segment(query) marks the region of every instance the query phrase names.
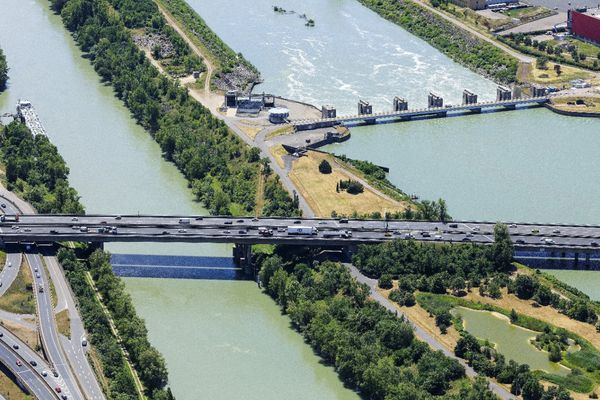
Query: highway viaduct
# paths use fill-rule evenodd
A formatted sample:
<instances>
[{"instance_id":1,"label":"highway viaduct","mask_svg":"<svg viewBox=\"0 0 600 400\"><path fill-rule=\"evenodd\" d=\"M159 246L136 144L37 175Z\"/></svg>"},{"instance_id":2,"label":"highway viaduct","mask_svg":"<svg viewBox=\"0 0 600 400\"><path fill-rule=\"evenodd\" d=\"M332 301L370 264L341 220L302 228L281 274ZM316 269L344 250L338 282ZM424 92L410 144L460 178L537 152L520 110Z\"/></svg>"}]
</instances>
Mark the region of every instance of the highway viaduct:
<instances>
[{"instance_id":1,"label":"highway viaduct","mask_svg":"<svg viewBox=\"0 0 600 400\"><path fill-rule=\"evenodd\" d=\"M358 244L379 243L396 239L409 239L426 242L493 244L494 238L494 222L465 221L437 222L424 221L275 218L271 217L265 218L209 216L125 215L20 215L17 222L16 216L6 215L0 225L0 239L4 244L15 243L48 243L66 241L90 242L100 244L107 242L153 242L230 243L235 245L233 255L236 262L244 267L250 259L251 244L276 244L318 246L342 249L350 255ZM516 251L537 252L563 258L567 253L573 257L588 261L591 255L600 253L600 225L541 224L531 223L506 223ZM308 234L290 234L288 227L305 227Z\"/></svg>"}]
</instances>

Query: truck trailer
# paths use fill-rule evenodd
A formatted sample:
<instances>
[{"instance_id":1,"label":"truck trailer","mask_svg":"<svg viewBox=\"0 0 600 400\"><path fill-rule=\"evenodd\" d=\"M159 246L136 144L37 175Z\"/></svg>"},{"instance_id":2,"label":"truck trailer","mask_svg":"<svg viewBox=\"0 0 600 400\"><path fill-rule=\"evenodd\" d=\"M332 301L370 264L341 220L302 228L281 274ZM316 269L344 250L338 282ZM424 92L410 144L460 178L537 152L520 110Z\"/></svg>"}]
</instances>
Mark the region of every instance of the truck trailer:
<instances>
[{"instance_id":1,"label":"truck trailer","mask_svg":"<svg viewBox=\"0 0 600 400\"><path fill-rule=\"evenodd\" d=\"M299 226L289 226L287 227L287 231L288 235L317 235L318 233L318 229L314 227L307 226L303 226L297 225Z\"/></svg>"}]
</instances>

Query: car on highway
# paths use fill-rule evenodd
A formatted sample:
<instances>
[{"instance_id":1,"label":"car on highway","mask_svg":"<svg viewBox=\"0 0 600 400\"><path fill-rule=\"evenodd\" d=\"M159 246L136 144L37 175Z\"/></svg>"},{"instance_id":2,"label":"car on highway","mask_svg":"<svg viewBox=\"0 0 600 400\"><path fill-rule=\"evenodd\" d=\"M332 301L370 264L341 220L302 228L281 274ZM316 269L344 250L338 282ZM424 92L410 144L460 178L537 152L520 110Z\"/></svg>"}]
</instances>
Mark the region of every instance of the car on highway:
<instances>
[{"instance_id":1,"label":"car on highway","mask_svg":"<svg viewBox=\"0 0 600 400\"><path fill-rule=\"evenodd\" d=\"M74 217L70 220L73 221L78 221L79 220L78 217Z\"/></svg>"},{"instance_id":2,"label":"car on highway","mask_svg":"<svg viewBox=\"0 0 600 400\"><path fill-rule=\"evenodd\" d=\"M46 370L43 370L41 373L41 374L43 377L47 377L48 373Z\"/></svg>"},{"instance_id":3,"label":"car on highway","mask_svg":"<svg viewBox=\"0 0 600 400\"><path fill-rule=\"evenodd\" d=\"M87 347L87 343L88 343L86 338L84 337L83 336L81 343L81 345L85 347L86 345Z\"/></svg>"},{"instance_id":4,"label":"car on highway","mask_svg":"<svg viewBox=\"0 0 600 400\"><path fill-rule=\"evenodd\" d=\"M10 267L12 267L12 262L8 262L7 266Z\"/></svg>"},{"instance_id":5,"label":"car on highway","mask_svg":"<svg viewBox=\"0 0 600 400\"><path fill-rule=\"evenodd\" d=\"M225 234L229 234L232 232L229 230L223 230L222 233Z\"/></svg>"},{"instance_id":6,"label":"car on highway","mask_svg":"<svg viewBox=\"0 0 600 400\"><path fill-rule=\"evenodd\" d=\"M38 272L38 267L36 267L38 266L34 267L34 272Z\"/></svg>"},{"instance_id":7,"label":"car on highway","mask_svg":"<svg viewBox=\"0 0 600 400\"><path fill-rule=\"evenodd\" d=\"M456 223L451 223L447 226L449 226L449 228L458 228L458 224Z\"/></svg>"},{"instance_id":8,"label":"car on highway","mask_svg":"<svg viewBox=\"0 0 600 400\"><path fill-rule=\"evenodd\" d=\"M36 276L36 278L40 278L41 277L39 273L37 273Z\"/></svg>"},{"instance_id":9,"label":"car on highway","mask_svg":"<svg viewBox=\"0 0 600 400\"><path fill-rule=\"evenodd\" d=\"M225 221L224 224L227 225L232 225L233 222L228 220L229 221Z\"/></svg>"},{"instance_id":10,"label":"car on highway","mask_svg":"<svg viewBox=\"0 0 600 400\"><path fill-rule=\"evenodd\" d=\"M553 232L555 234L559 234L562 232L558 229L554 229Z\"/></svg>"},{"instance_id":11,"label":"car on highway","mask_svg":"<svg viewBox=\"0 0 600 400\"><path fill-rule=\"evenodd\" d=\"M239 219L235 222L239 223L243 223L245 221L243 219Z\"/></svg>"},{"instance_id":12,"label":"car on highway","mask_svg":"<svg viewBox=\"0 0 600 400\"><path fill-rule=\"evenodd\" d=\"M56 385L55 390L57 393L61 393L62 390L61 389L58 385L57 387Z\"/></svg>"},{"instance_id":13,"label":"car on highway","mask_svg":"<svg viewBox=\"0 0 600 400\"><path fill-rule=\"evenodd\" d=\"M178 232L181 233L187 233L187 230L185 229L179 229Z\"/></svg>"},{"instance_id":14,"label":"car on highway","mask_svg":"<svg viewBox=\"0 0 600 400\"><path fill-rule=\"evenodd\" d=\"M165 230L160 233L163 235L168 235L169 233L169 232Z\"/></svg>"},{"instance_id":15,"label":"car on highway","mask_svg":"<svg viewBox=\"0 0 600 400\"><path fill-rule=\"evenodd\" d=\"M30 364L35 367L36 365L37 367L37 362L34 360L32 360L31 359Z\"/></svg>"},{"instance_id":16,"label":"car on highway","mask_svg":"<svg viewBox=\"0 0 600 400\"><path fill-rule=\"evenodd\" d=\"M532 229L531 232L533 234L537 234L539 233L539 229Z\"/></svg>"},{"instance_id":17,"label":"car on highway","mask_svg":"<svg viewBox=\"0 0 600 400\"><path fill-rule=\"evenodd\" d=\"M19 228L19 226L15 225L14 225L10 228L13 230L18 230Z\"/></svg>"},{"instance_id":18,"label":"car on highway","mask_svg":"<svg viewBox=\"0 0 600 400\"><path fill-rule=\"evenodd\" d=\"M257 222L260 220L256 217L254 217L253 219L252 217L252 222Z\"/></svg>"},{"instance_id":19,"label":"car on highway","mask_svg":"<svg viewBox=\"0 0 600 400\"><path fill-rule=\"evenodd\" d=\"M241 234L247 234L247 231L245 230L239 230L238 233Z\"/></svg>"},{"instance_id":20,"label":"car on highway","mask_svg":"<svg viewBox=\"0 0 600 400\"><path fill-rule=\"evenodd\" d=\"M116 220L121 220L122 218L122 216L120 215L118 215L116 216L115 217Z\"/></svg>"},{"instance_id":21,"label":"car on highway","mask_svg":"<svg viewBox=\"0 0 600 400\"><path fill-rule=\"evenodd\" d=\"M464 242L469 242L472 240L468 237L463 237L461 240Z\"/></svg>"},{"instance_id":22,"label":"car on highway","mask_svg":"<svg viewBox=\"0 0 600 400\"><path fill-rule=\"evenodd\" d=\"M292 223L297 224L301 224L301 221L300 220L296 220Z\"/></svg>"},{"instance_id":23,"label":"car on highway","mask_svg":"<svg viewBox=\"0 0 600 400\"><path fill-rule=\"evenodd\" d=\"M58 234L57 230L53 229L52 229L48 232L51 234Z\"/></svg>"},{"instance_id":24,"label":"car on highway","mask_svg":"<svg viewBox=\"0 0 600 400\"><path fill-rule=\"evenodd\" d=\"M513 223L514 224L511 224L510 223L509 228L517 228L517 225Z\"/></svg>"},{"instance_id":25,"label":"car on highway","mask_svg":"<svg viewBox=\"0 0 600 400\"><path fill-rule=\"evenodd\" d=\"M599 243L595 241L592 241L590 245L593 247L598 247L599 245Z\"/></svg>"},{"instance_id":26,"label":"car on highway","mask_svg":"<svg viewBox=\"0 0 600 400\"><path fill-rule=\"evenodd\" d=\"M19 345L17 344L13 344L13 349L18 350L19 349Z\"/></svg>"},{"instance_id":27,"label":"car on highway","mask_svg":"<svg viewBox=\"0 0 600 400\"><path fill-rule=\"evenodd\" d=\"M410 239L414 238L413 234L411 233L405 233L404 235L404 239Z\"/></svg>"},{"instance_id":28,"label":"car on highway","mask_svg":"<svg viewBox=\"0 0 600 400\"><path fill-rule=\"evenodd\" d=\"M59 375L57 371L55 370L52 371L54 377L58 377Z\"/></svg>"},{"instance_id":29,"label":"car on highway","mask_svg":"<svg viewBox=\"0 0 600 400\"><path fill-rule=\"evenodd\" d=\"M540 240L547 244L555 244L555 241L553 239L549 238L543 238Z\"/></svg>"},{"instance_id":30,"label":"car on highway","mask_svg":"<svg viewBox=\"0 0 600 400\"><path fill-rule=\"evenodd\" d=\"M4 203L2 203L1 206L2 208L6 208L6 204Z\"/></svg>"},{"instance_id":31,"label":"car on highway","mask_svg":"<svg viewBox=\"0 0 600 400\"><path fill-rule=\"evenodd\" d=\"M525 241L522 239L517 239L516 242L518 244L525 244Z\"/></svg>"},{"instance_id":32,"label":"car on highway","mask_svg":"<svg viewBox=\"0 0 600 400\"><path fill-rule=\"evenodd\" d=\"M472 228L473 231L478 232L480 231L480 227L478 226L476 226Z\"/></svg>"},{"instance_id":33,"label":"car on highway","mask_svg":"<svg viewBox=\"0 0 600 400\"><path fill-rule=\"evenodd\" d=\"M426 231L423 231L420 233L422 237L430 237L430 233Z\"/></svg>"},{"instance_id":34,"label":"car on highway","mask_svg":"<svg viewBox=\"0 0 600 400\"><path fill-rule=\"evenodd\" d=\"M327 224L327 221L319 221L318 223L319 225L323 225Z\"/></svg>"},{"instance_id":35,"label":"car on highway","mask_svg":"<svg viewBox=\"0 0 600 400\"><path fill-rule=\"evenodd\" d=\"M348 223L348 219L341 219L337 222L342 223Z\"/></svg>"},{"instance_id":36,"label":"car on highway","mask_svg":"<svg viewBox=\"0 0 600 400\"><path fill-rule=\"evenodd\" d=\"M439 241L441 241L443 239L442 235L438 235L440 234L434 236L434 240Z\"/></svg>"},{"instance_id":37,"label":"car on highway","mask_svg":"<svg viewBox=\"0 0 600 400\"><path fill-rule=\"evenodd\" d=\"M16 365L20 367L21 366L23 365L20 359L17 359L16 361Z\"/></svg>"}]
</instances>

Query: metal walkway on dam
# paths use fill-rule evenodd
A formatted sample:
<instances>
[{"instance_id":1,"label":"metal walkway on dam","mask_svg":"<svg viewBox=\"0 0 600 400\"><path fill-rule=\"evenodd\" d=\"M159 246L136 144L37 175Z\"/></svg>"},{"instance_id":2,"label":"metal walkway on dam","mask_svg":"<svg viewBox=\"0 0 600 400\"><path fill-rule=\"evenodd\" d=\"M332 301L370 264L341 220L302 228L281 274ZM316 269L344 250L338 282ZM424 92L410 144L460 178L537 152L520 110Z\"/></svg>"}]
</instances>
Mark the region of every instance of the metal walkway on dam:
<instances>
[{"instance_id":1,"label":"metal walkway on dam","mask_svg":"<svg viewBox=\"0 0 600 400\"><path fill-rule=\"evenodd\" d=\"M298 120L293 120L289 122L298 131L315 129L329 127L341 124L364 123L375 123L379 121L386 121L396 122L407 121L415 118L438 117L445 117L449 115L465 115L471 113L480 113L484 111L513 110L522 107L541 106L549 101L549 97L545 95L534 97L474 103L456 106L434 107L408 110L361 114L318 119Z\"/></svg>"}]
</instances>

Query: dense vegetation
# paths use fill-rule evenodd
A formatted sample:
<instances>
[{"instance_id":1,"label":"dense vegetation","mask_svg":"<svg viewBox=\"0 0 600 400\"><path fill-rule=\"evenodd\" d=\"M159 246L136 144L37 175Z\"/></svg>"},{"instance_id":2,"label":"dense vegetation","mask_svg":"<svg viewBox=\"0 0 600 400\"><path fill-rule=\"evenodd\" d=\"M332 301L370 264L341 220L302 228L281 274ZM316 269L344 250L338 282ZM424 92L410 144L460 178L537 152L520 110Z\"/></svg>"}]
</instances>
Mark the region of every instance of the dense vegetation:
<instances>
[{"instance_id":1,"label":"dense vegetation","mask_svg":"<svg viewBox=\"0 0 600 400\"><path fill-rule=\"evenodd\" d=\"M25 125L18 122L13 122L3 128L0 137L0 161L5 167L7 189L13 191L32 204L39 213L83 213L83 207L79 202L79 197L75 189L69 186L68 179L69 170L56 148L46 136L39 135L35 137Z\"/></svg>"},{"instance_id":2,"label":"dense vegetation","mask_svg":"<svg viewBox=\"0 0 600 400\"><path fill-rule=\"evenodd\" d=\"M6 88L6 84L8 79L8 65L3 51L1 47L0 50L0 92L1 92Z\"/></svg>"},{"instance_id":3,"label":"dense vegetation","mask_svg":"<svg viewBox=\"0 0 600 400\"><path fill-rule=\"evenodd\" d=\"M243 57L242 53L237 53L230 48L227 44L222 41L220 37L211 30L205 22L189 5L185 0L161 0L160 3L164 5L172 15L182 22L188 31L190 31L210 53L213 61L217 63L217 78L221 78L230 84L234 84L230 88L235 88L241 90L245 90L259 79L259 74L255 67ZM220 87L222 90L226 87Z\"/></svg>"},{"instance_id":4,"label":"dense vegetation","mask_svg":"<svg viewBox=\"0 0 600 400\"><path fill-rule=\"evenodd\" d=\"M66 27L73 32L77 43L88 56L101 78L112 85L118 98L128 107L137 121L152 134L163 150L166 159L174 162L190 182L198 197L212 213L227 214L241 214L253 212L255 205L259 163L257 152L244 145L226 126L222 121L212 116L208 110L189 97L186 89L181 87L175 82L159 74L132 41L131 35L119 13L114 12L111 5L125 14L129 25L136 25L155 17L148 11L152 7L132 6L132 1L82 0L51 0L55 10L60 13ZM284 203L270 209L283 210L293 208L293 202L281 188L277 188L277 200Z\"/></svg>"},{"instance_id":5,"label":"dense vegetation","mask_svg":"<svg viewBox=\"0 0 600 400\"><path fill-rule=\"evenodd\" d=\"M385 18L399 25L427 42L454 60L472 69L501 83L510 83L515 81L518 63L516 59L506 54L501 50L491 44L477 38L446 20L432 13L423 7L410 0L360 0L361 3L370 8Z\"/></svg>"},{"instance_id":6,"label":"dense vegetation","mask_svg":"<svg viewBox=\"0 0 600 400\"><path fill-rule=\"evenodd\" d=\"M365 274L372 277L379 278L384 274L388 274L410 283L413 290L428 291L435 293L444 293L460 278L462 282L469 281L472 286L479 286L479 282L484 278L495 273L507 272L511 269L512 247L506 226L498 224L495 229L495 242L492 246L474 245L429 244L408 240L391 241L376 245L360 245L357 252L353 258L353 263Z\"/></svg>"},{"instance_id":7,"label":"dense vegetation","mask_svg":"<svg viewBox=\"0 0 600 400\"><path fill-rule=\"evenodd\" d=\"M473 386L460 381L465 375L464 368L455 360L448 358L438 351L433 351L423 342L415 340L411 325L368 298L368 287L353 280L347 269L339 263L325 262L312 268L303 262L313 259L308 254L292 256L287 249L279 248L279 252L286 254L285 259L277 255L262 259L260 277L265 289L291 318L293 325L326 363L334 366L340 377L346 385L357 390L365 399L388 400L413 399L417 400L441 397L448 399L493 399L494 395L488 389L486 380L478 379ZM459 389L448 393L451 386Z\"/></svg>"},{"instance_id":8,"label":"dense vegetation","mask_svg":"<svg viewBox=\"0 0 600 400\"><path fill-rule=\"evenodd\" d=\"M107 262L108 256L104 253L98 251L91 256L87 265L79 261L72 250L61 249L57 255L73 291L77 298L79 308L91 342L99 354L104 374L110 381L107 398L123 400L138 398L133 377L128 368L119 344L112 334L109 322L86 277L89 270L95 278L106 305L110 310L117 328L142 380L149 398L155 400L165 400L174 399L169 389L164 389L167 379L167 372L163 358L148 341L144 321L137 317L134 307L128 294L124 292L123 283L113 274L110 266Z\"/></svg>"},{"instance_id":9,"label":"dense vegetation","mask_svg":"<svg viewBox=\"0 0 600 400\"><path fill-rule=\"evenodd\" d=\"M194 71L202 71L206 69L201 59L193 53L186 43L165 21L153 0L109 0L110 4L118 11L126 27L133 29L144 28L144 32L142 36L151 47L153 57L161 62L167 72L174 76L182 76L190 74Z\"/></svg>"}]
</instances>

